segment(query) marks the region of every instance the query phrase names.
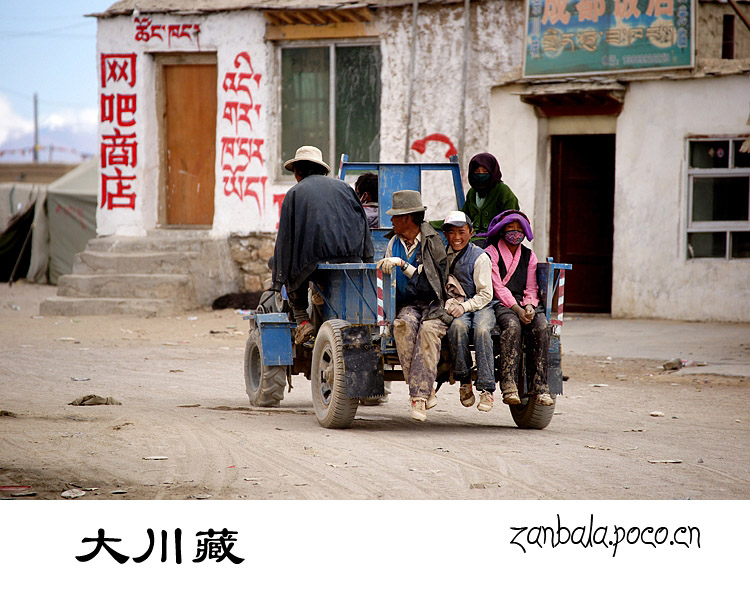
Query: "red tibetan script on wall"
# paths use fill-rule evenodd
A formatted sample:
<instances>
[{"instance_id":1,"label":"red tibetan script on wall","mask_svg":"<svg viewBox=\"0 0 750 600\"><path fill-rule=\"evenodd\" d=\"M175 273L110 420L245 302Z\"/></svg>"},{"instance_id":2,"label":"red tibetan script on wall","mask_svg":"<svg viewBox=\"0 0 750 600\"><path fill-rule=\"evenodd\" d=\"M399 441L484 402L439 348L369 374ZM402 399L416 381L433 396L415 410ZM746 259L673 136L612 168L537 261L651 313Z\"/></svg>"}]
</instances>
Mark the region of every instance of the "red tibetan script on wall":
<instances>
[{"instance_id":1,"label":"red tibetan script on wall","mask_svg":"<svg viewBox=\"0 0 750 600\"><path fill-rule=\"evenodd\" d=\"M117 208L126 208L135 209L136 199L133 183L136 178L133 171L137 164L137 145L136 134L132 129L136 124L137 96L129 90L136 84L136 54L101 54L100 124L109 123L112 128L108 131L102 132L100 147L101 189L101 207L110 210Z\"/></svg>"},{"instance_id":2,"label":"red tibetan script on wall","mask_svg":"<svg viewBox=\"0 0 750 600\"><path fill-rule=\"evenodd\" d=\"M230 198L236 196L240 201L251 198L255 201L261 218L264 210L267 178L264 174L264 165L263 146L266 140L252 135L260 119L261 105L253 100L253 89L258 90L262 75L254 70L250 56L246 51L236 54L234 62L235 70L226 72L223 79L222 88L228 97L223 106L222 120L227 121L234 129L234 136L222 137L221 160L223 175L223 192L225 197Z\"/></svg>"},{"instance_id":3,"label":"red tibetan script on wall","mask_svg":"<svg viewBox=\"0 0 750 600\"><path fill-rule=\"evenodd\" d=\"M157 39L163 42L166 39L170 48L173 39L178 39L185 38L194 42L200 51L199 35L200 31L200 24L154 24L150 18L135 18L135 34L134 39L138 42L148 42L153 39Z\"/></svg>"}]
</instances>

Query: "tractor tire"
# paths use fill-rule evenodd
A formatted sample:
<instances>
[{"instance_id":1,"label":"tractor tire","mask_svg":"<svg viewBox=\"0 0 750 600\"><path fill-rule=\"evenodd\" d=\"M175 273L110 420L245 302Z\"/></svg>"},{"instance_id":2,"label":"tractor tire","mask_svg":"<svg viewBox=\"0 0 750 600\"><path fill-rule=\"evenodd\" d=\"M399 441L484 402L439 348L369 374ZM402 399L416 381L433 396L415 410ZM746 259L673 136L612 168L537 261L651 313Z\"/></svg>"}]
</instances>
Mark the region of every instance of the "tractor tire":
<instances>
[{"instance_id":1,"label":"tractor tire","mask_svg":"<svg viewBox=\"0 0 750 600\"><path fill-rule=\"evenodd\" d=\"M351 325L346 321L335 319L326 321L321 327L317 335L313 350L311 372L312 398L316 416L321 426L325 428L341 429L350 427L353 423L358 406L358 400L346 398L345 368L343 350L343 345L340 330Z\"/></svg>"},{"instance_id":2,"label":"tractor tire","mask_svg":"<svg viewBox=\"0 0 750 600\"><path fill-rule=\"evenodd\" d=\"M259 407L277 407L283 398L286 381L286 366L267 366L263 364L262 355L263 357L260 331L256 328L252 328L246 343L244 363L244 370L246 389L251 405Z\"/></svg>"},{"instance_id":3,"label":"tractor tire","mask_svg":"<svg viewBox=\"0 0 750 600\"><path fill-rule=\"evenodd\" d=\"M518 427L524 429L543 429L548 426L552 419L555 409L555 403L551 406L544 406L536 404L528 396L522 399L522 403L517 405L509 405L512 417Z\"/></svg>"}]
</instances>

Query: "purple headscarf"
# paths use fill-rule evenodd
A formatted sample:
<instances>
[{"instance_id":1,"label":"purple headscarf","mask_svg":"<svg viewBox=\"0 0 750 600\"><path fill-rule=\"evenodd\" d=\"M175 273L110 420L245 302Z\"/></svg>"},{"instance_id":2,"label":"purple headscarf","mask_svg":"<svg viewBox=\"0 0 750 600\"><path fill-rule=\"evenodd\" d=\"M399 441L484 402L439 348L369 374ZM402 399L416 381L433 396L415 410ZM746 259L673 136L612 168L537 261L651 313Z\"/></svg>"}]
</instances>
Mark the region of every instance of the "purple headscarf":
<instances>
[{"instance_id":1,"label":"purple headscarf","mask_svg":"<svg viewBox=\"0 0 750 600\"><path fill-rule=\"evenodd\" d=\"M515 221L519 222L526 237L529 241L533 240L533 234L528 217L523 212L516 210L506 210L494 217L490 223L488 229L486 236L488 240L493 240L499 238L502 234L503 228L509 223Z\"/></svg>"}]
</instances>

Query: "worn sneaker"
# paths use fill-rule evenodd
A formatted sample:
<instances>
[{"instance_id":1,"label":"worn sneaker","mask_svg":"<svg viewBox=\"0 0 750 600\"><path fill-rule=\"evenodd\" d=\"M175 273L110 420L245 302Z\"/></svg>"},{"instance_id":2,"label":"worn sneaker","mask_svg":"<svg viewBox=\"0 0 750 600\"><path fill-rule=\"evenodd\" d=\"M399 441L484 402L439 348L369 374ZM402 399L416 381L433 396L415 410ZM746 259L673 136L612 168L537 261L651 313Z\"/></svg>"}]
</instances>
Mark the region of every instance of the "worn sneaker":
<instances>
[{"instance_id":1,"label":"worn sneaker","mask_svg":"<svg viewBox=\"0 0 750 600\"><path fill-rule=\"evenodd\" d=\"M425 406L426 410L429 410L433 408L437 405L438 401L435 392L433 391L429 397L425 402Z\"/></svg>"},{"instance_id":2,"label":"worn sneaker","mask_svg":"<svg viewBox=\"0 0 750 600\"><path fill-rule=\"evenodd\" d=\"M503 403L510 405L517 405L521 403L521 401L517 390L512 390L514 391L503 392Z\"/></svg>"},{"instance_id":3,"label":"worn sneaker","mask_svg":"<svg viewBox=\"0 0 750 600\"><path fill-rule=\"evenodd\" d=\"M492 410L493 406L494 400L492 392L486 391L481 391L477 407L479 411L488 412Z\"/></svg>"},{"instance_id":4,"label":"worn sneaker","mask_svg":"<svg viewBox=\"0 0 750 600\"><path fill-rule=\"evenodd\" d=\"M544 394L537 395L535 400L537 404L544 406L550 406L554 405L554 401L551 397L549 393L542 393Z\"/></svg>"},{"instance_id":5,"label":"worn sneaker","mask_svg":"<svg viewBox=\"0 0 750 600\"><path fill-rule=\"evenodd\" d=\"M295 344L299 345L304 343L308 341L314 337L315 332L315 328L309 321L305 321L305 322L297 326L295 331L294 338Z\"/></svg>"},{"instance_id":6,"label":"worn sneaker","mask_svg":"<svg viewBox=\"0 0 750 600\"><path fill-rule=\"evenodd\" d=\"M466 407L472 407L475 401L475 397L471 382L466 384L461 384L459 392L461 404Z\"/></svg>"},{"instance_id":7,"label":"worn sneaker","mask_svg":"<svg viewBox=\"0 0 750 600\"><path fill-rule=\"evenodd\" d=\"M410 415L412 419L422 422L427 419L425 401L423 398L411 398L411 408Z\"/></svg>"}]
</instances>

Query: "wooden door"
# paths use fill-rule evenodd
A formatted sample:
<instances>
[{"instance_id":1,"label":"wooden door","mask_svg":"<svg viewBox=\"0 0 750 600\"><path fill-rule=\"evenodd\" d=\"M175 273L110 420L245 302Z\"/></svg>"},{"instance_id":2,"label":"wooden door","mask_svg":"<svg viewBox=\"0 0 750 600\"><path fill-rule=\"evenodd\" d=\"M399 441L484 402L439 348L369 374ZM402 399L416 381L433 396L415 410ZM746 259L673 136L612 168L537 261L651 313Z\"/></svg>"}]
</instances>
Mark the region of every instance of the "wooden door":
<instances>
[{"instance_id":1,"label":"wooden door","mask_svg":"<svg viewBox=\"0 0 750 600\"><path fill-rule=\"evenodd\" d=\"M215 161L217 94L217 69L215 64L164 64L166 152L166 225L212 225L214 212Z\"/></svg>"},{"instance_id":2,"label":"wooden door","mask_svg":"<svg viewBox=\"0 0 750 600\"><path fill-rule=\"evenodd\" d=\"M573 270L566 279L565 311L606 313L611 311L614 192L615 135L551 136L551 213L550 246L551 255L558 261L573 264Z\"/></svg>"}]
</instances>

